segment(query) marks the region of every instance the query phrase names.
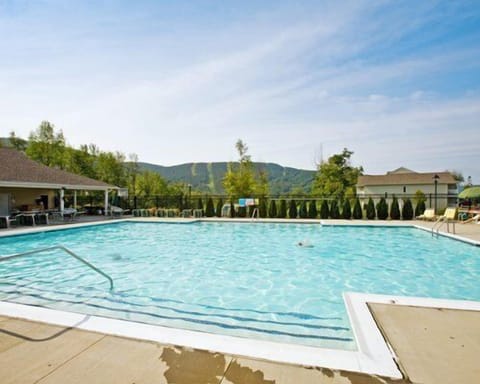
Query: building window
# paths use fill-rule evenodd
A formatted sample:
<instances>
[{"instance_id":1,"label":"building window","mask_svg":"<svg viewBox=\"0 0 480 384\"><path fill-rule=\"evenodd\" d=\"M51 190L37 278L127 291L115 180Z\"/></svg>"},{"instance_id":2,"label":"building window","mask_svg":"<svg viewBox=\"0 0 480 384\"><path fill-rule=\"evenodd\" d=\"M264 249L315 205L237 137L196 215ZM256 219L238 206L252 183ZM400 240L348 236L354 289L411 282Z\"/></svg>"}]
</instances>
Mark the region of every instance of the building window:
<instances>
[{"instance_id":1,"label":"building window","mask_svg":"<svg viewBox=\"0 0 480 384\"><path fill-rule=\"evenodd\" d=\"M406 193L406 186L403 186L403 192Z\"/></svg>"}]
</instances>

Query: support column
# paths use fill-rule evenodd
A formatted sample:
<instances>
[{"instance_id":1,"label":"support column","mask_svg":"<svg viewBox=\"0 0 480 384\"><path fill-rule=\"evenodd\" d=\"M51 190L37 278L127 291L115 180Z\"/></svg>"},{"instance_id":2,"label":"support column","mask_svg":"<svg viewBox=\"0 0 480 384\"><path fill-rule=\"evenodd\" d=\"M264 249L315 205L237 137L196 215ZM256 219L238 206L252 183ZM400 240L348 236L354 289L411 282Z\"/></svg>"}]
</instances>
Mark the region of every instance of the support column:
<instances>
[{"instance_id":1,"label":"support column","mask_svg":"<svg viewBox=\"0 0 480 384\"><path fill-rule=\"evenodd\" d=\"M73 208L75 208L76 210L77 206L77 192L75 189L74 193Z\"/></svg>"},{"instance_id":2,"label":"support column","mask_svg":"<svg viewBox=\"0 0 480 384\"><path fill-rule=\"evenodd\" d=\"M62 189L64 188L60 189L60 211L63 212L64 210L64 189Z\"/></svg>"},{"instance_id":3,"label":"support column","mask_svg":"<svg viewBox=\"0 0 480 384\"><path fill-rule=\"evenodd\" d=\"M104 214L106 217L108 214L108 192L109 194L108 190L105 190L105 194L104 207L105 207Z\"/></svg>"}]
</instances>

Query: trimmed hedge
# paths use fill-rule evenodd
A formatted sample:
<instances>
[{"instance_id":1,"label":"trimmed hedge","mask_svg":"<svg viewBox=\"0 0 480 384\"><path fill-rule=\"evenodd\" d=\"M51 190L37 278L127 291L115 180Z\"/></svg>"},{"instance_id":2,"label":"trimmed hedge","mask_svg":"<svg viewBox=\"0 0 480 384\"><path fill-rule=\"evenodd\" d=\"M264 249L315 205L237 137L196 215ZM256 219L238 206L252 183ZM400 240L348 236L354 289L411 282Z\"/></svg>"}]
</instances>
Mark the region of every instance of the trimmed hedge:
<instances>
[{"instance_id":1,"label":"trimmed hedge","mask_svg":"<svg viewBox=\"0 0 480 384\"><path fill-rule=\"evenodd\" d=\"M295 200L291 199L293 200L290 200L289 208L288 212L289 218L297 218L298 214L297 207Z\"/></svg>"},{"instance_id":2,"label":"trimmed hedge","mask_svg":"<svg viewBox=\"0 0 480 384\"><path fill-rule=\"evenodd\" d=\"M259 204L259 216L262 218L266 218L267 216L267 208L265 199L261 198Z\"/></svg>"},{"instance_id":3,"label":"trimmed hedge","mask_svg":"<svg viewBox=\"0 0 480 384\"><path fill-rule=\"evenodd\" d=\"M388 205L384 197L382 197L377 205L377 216L379 220L386 220L388 217Z\"/></svg>"},{"instance_id":4,"label":"trimmed hedge","mask_svg":"<svg viewBox=\"0 0 480 384\"><path fill-rule=\"evenodd\" d=\"M411 201L408 197L404 202L404 204L402 208L402 219L405 220L412 220L414 215L412 202Z\"/></svg>"},{"instance_id":5,"label":"trimmed hedge","mask_svg":"<svg viewBox=\"0 0 480 384\"><path fill-rule=\"evenodd\" d=\"M278 213L278 218L286 218L287 216L287 209L286 200L281 199L283 200L280 201L280 205Z\"/></svg>"},{"instance_id":6,"label":"trimmed hedge","mask_svg":"<svg viewBox=\"0 0 480 384\"><path fill-rule=\"evenodd\" d=\"M340 217L340 213L337 201L335 200L333 200L330 207L330 217L333 219L339 219Z\"/></svg>"},{"instance_id":7,"label":"trimmed hedge","mask_svg":"<svg viewBox=\"0 0 480 384\"><path fill-rule=\"evenodd\" d=\"M271 200L269 204L268 213L269 218L277 218L277 214L278 214L276 206L276 204L275 200Z\"/></svg>"},{"instance_id":8,"label":"trimmed hedge","mask_svg":"<svg viewBox=\"0 0 480 384\"><path fill-rule=\"evenodd\" d=\"M415 210L415 217L416 217L423 214L426 208L425 203L426 202L422 200L416 205Z\"/></svg>"},{"instance_id":9,"label":"trimmed hedge","mask_svg":"<svg viewBox=\"0 0 480 384\"><path fill-rule=\"evenodd\" d=\"M217 217L221 217L222 215L223 200L221 199L220 198L217 202L216 207L216 215Z\"/></svg>"},{"instance_id":10,"label":"trimmed hedge","mask_svg":"<svg viewBox=\"0 0 480 384\"><path fill-rule=\"evenodd\" d=\"M328 219L330 215L330 211L327 200L322 200L320 212L320 218L323 219Z\"/></svg>"},{"instance_id":11,"label":"trimmed hedge","mask_svg":"<svg viewBox=\"0 0 480 384\"><path fill-rule=\"evenodd\" d=\"M363 217L363 213L360 202L359 198L356 198L355 201L353 211L353 218L356 219L362 219Z\"/></svg>"},{"instance_id":12,"label":"trimmed hedge","mask_svg":"<svg viewBox=\"0 0 480 384\"><path fill-rule=\"evenodd\" d=\"M376 216L376 212L374 203L372 199L373 198L369 198L366 209L366 216L368 220L374 220Z\"/></svg>"},{"instance_id":13,"label":"trimmed hedge","mask_svg":"<svg viewBox=\"0 0 480 384\"><path fill-rule=\"evenodd\" d=\"M400 218L400 210L398 202L398 199L395 197L393 197L390 208L390 218L393 220L399 220Z\"/></svg>"},{"instance_id":14,"label":"trimmed hedge","mask_svg":"<svg viewBox=\"0 0 480 384\"><path fill-rule=\"evenodd\" d=\"M350 199L345 199L342 209L342 218L347 220L351 219L352 214L351 210L351 206L349 200Z\"/></svg>"},{"instance_id":15,"label":"trimmed hedge","mask_svg":"<svg viewBox=\"0 0 480 384\"><path fill-rule=\"evenodd\" d=\"M308 217L311 219L316 219L318 215L316 204L316 202L317 201L313 200L309 202L308 211Z\"/></svg>"},{"instance_id":16,"label":"trimmed hedge","mask_svg":"<svg viewBox=\"0 0 480 384\"><path fill-rule=\"evenodd\" d=\"M211 217L215 216L215 213L213 201L211 197L209 197L206 204L205 215L207 217Z\"/></svg>"},{"instance_id":17,"label":"trimmed hedge","mask_svg":"<svg viewBox=\"0 0 480 384\"><path fill-rule=\"evenodd\" d=\"M304 200L300 203L299 216L300 218L304 218L303 219L308 217L308 213L306 201Z\"/></svg>"}]
</instances>

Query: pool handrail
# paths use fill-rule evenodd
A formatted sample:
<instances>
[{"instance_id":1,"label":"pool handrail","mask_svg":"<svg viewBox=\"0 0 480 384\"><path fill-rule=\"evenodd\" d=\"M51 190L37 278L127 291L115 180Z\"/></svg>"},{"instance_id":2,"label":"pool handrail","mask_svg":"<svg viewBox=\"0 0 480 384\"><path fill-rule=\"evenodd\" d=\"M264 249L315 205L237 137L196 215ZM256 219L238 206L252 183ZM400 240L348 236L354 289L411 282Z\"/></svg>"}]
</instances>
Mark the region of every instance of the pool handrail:
<instances>
[{"instance_id":1,"label":"pool handrail","mask_svg":"<svg viewBox=\"0 0 480 384\"><path fill-rule=\"evenodd\" d=\"M110 285L110 290L112 291L114 287L113 279L107 274L86 260L79 256L69 249L62 245L54 245L56 246L47 247L10 255L6 256L0 256L0 262L22 257L34 254L53 250L58 249L62 250L67 253L93 270L98 273L105 277L109 281Z\"/></svg>"}]
</instances>

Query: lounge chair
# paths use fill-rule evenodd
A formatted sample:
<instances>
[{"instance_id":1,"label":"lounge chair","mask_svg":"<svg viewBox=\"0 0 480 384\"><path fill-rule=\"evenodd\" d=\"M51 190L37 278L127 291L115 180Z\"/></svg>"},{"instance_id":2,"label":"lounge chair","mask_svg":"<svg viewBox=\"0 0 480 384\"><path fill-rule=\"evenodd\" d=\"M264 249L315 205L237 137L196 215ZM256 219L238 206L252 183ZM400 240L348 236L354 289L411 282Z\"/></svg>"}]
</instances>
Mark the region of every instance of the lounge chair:
<instances>
[{"instance_id":1,"label":"lounge chair","mask_svg":"<svg viewBox=\"0 0 480 384\"><path fill-rule=\"evenodd\" d=\"M416 217L416 219L425 220L431 221L435 219L436 217L434 209L429 209L431 208L427 209L426 209L423 214Z\"/></svg>"},{"instance_id":2,"label":"lounge chair","mask_svg":"<svg viewBox=\"0 0 480 384\"><path fill-rule=\"evenodd\" d=\"M123 215L124 214L129 212L129 210L125 210L120 207L116 206L110 206L109 211L111 216L117 216L122 217Z\"/></svg>"},{"instance_id":3,"label":"lounge chair","mask_svg":"<svg viewBox=\"0 0 480 384\"><path fill-rule=\"evenodd\" d=\"M437 233L444 222L447 224L447 232L450 232L449 223L453 224L453 232L455 235L455 222L457 215L457 208L446 208L444 214L439 217L432 227L432 235L436 229Z\"/></svg>"},{"instance_id":4,"label":"lounge chair","mask_svg":"<svg viewBox=\"0 0 480 384\"><path fill-rule=\"evenodd\" d=\"M10 228L11 224L14 223L17 225L17 221L16 217L12 217L8 215L6 216L0 216L0 222L5 222L5 228Z\"/></svg>"}]
</instances>

